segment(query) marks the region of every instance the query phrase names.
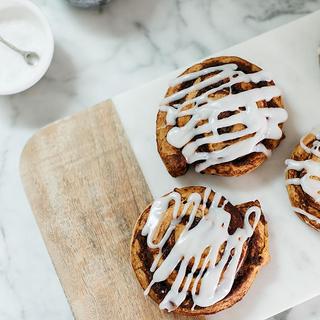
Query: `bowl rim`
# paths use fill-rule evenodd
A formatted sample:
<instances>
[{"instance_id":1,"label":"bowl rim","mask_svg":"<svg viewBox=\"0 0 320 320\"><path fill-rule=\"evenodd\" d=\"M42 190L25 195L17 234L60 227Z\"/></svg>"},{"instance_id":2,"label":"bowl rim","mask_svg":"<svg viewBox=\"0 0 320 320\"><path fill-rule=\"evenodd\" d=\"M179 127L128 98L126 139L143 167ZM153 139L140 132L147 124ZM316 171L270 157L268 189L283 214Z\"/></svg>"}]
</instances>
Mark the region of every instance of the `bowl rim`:
<instances>
[{"instance_id":1,"label":"bowl rim","mask_svg":"<svg viewBox=\"0 0 320 320\"><path fill-rule=\"evenodd\" d=\"M46 37L47 52L45 56L45 62L41 68L37 73L37 76L35 76L30 80L15 87L8 90L0 90L0 95L10 95L22 92L30 88L34 85L44 76L48 69L52 61L54 50L54 39L51 27L46 17L40 9L39 7L29 0L1 0L3 6L6 3L13 5L18 5L25 9L30 11L37 18L41 25L44 33Z\"/></svg>"}]
</instances>

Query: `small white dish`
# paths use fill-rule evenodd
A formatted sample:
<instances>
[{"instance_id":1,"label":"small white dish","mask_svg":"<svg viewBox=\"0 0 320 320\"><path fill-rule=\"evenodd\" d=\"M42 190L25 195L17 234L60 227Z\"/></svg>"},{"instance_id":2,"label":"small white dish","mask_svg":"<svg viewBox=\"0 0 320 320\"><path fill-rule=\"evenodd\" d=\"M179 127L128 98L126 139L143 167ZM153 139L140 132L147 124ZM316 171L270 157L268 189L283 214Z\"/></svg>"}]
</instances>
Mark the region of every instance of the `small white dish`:
<instances>
[{"instance_id":1,"label":"small white dish","mask_svg":"<svg viewBox=\"0 0 320 320\"><path fill-rule=\"evenodd\" d=\"M40 80L47 71L52 60L54 48L54 41L51 29L46 18L37 6L28 0L0 0L0 35L5 39L17 47L22 50L37 52L40 58L37 64L33 66L28 65L18 53L0 43L0 62L1 66L0 77L0 95L9 95L24 91L32 86Z\"/></svg>"}]
</instances>

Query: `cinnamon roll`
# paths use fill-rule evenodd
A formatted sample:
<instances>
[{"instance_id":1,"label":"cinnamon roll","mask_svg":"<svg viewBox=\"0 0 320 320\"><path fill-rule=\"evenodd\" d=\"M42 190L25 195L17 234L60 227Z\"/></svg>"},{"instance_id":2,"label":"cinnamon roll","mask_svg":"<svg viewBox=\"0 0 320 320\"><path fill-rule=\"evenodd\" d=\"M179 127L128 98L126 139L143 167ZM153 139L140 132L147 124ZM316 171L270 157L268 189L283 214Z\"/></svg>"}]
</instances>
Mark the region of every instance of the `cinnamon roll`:
<instances>
[{"instance_id":1,"label":"cinnamon roll","mask_svg":"<svg viewBox=\"0 0 320 320\"><path fill-rule=\"evenodd\" d=\"M241 58L228 56L207 59L189 68L173 81L167 92L157 115L156 134L158 151L169 173L175 177L184 175L191 164L195 165L195 171L202 173L229 176L240 176L260 166L278 145L283 137L282 124L287 120L287 113L284 107L280 91L268 74L257 66Z\"/></svg>"},{"instance_id":2,"label":"cinnamon roll","mask_svg":"<svg viewBox=\"0 0 320 320\"><path fill-rule=\"evenodd\" d=\"M286 181L286 185L293 211L306 223L315 229L320 231L320 127L318 127L300 139L300 143L296 146L291 155L291 158L286 161L287 168L285 173Z\"/></svg>"},{"instance_id":3,"label":"cinnamon roll","mask_svg":"<svg viewBox=\"0 0 320 320\"><path fill-rule=\"evenodd\" d=\"M134 229L131 244L131 263L137 278L144 291L144 295L149 295L163 309L186 315L197 315L212 314L230 307L243 298L249 289L255 278L257 273L269 260L267 224L258 201L254 201L234 206L224 197L210 188L195 186L178 188L158 199L148 206L138 219Z\"/></svg>"}]
</instances>

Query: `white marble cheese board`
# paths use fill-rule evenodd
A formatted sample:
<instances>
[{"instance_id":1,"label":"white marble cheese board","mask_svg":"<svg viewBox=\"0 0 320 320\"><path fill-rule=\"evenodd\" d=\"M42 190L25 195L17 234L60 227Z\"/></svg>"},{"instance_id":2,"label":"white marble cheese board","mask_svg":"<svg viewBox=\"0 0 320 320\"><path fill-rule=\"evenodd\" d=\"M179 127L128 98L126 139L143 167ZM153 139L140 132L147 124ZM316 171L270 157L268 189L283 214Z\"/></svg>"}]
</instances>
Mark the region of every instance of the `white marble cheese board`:
<instances>
[{"instance_id":1,"label":"white marble cheese board","mask_svg":"<svg viewBox=\"0 0 320 320\"><path fill-rule=\"evenodd\" d=\"M249 200L260 199L269 224L271 261L260 273L249 292L241 302L229 309L214 316L214 320L263 320L320 294L320 256L319 252L320 234L305 225L292 213L284 183L284 162L301 136L320 122L320 72L318 62L317 49L320 42L320 11L223 51L211 54L212 56L235 55L251 61L271 73L276 83L282 91L289 117L285 125L286 138L274 152L271 158L255 171L244 176L235 178L199 175L190 170L184 177L172 178L167 172L157 152L155 140L155 120L159 105L166 91L169 81L179 74L183 68L151 82L141 87L117 96L112 99L116 106L122 123L147 183L154 197L158 197L176 187L191 185L207 185L223 193L235 204Z\"/></svg>"}]
</instances>

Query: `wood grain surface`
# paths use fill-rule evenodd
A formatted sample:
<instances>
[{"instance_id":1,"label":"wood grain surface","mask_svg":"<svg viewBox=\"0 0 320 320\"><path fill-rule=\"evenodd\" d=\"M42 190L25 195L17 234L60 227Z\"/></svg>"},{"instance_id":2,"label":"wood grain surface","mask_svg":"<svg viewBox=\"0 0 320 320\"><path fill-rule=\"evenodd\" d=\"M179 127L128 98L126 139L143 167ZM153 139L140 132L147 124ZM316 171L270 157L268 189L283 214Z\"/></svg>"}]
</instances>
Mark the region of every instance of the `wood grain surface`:
<instances>
[{"instance_id":1,"label":"wood grain surface","mask_svg":"<svg viewBox=\"0 0 320 320\"><path fill-rule=\"evenodd\" d=\"M110 100L72 117L54 123L42 129L29 140L21 156L21 174L25 190L50 255L73 312L75 318L79 320L114 319L178 319L179 317L159 311L158 307L149 299L144 299L142 290L139 286L131 269L129 257L129 245L132 229L138 215L152 199L151 195L125 136L113 104Z\"/></svg>"}]
</instances>

